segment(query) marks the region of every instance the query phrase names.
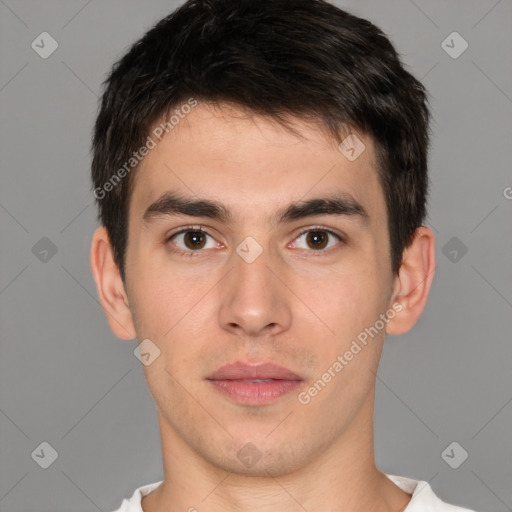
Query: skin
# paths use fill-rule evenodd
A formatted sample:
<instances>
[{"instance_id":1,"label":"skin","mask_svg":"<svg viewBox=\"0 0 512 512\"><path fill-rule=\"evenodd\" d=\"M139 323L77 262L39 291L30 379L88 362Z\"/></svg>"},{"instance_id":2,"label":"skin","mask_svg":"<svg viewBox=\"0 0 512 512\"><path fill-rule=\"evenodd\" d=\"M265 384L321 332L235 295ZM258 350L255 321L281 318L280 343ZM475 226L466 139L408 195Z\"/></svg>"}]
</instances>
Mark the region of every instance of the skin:
<instances>
[{"instance_id":1,"label":"skin","mask_svg":"<svg viewBox=\"0 0 512 512\"><path fill-rule=\"evenodd\" d=\"M298 118L293 120L298 137L273 121L227 105L215 107L200 103L143 159L137 172L129 213L129 242L126 255L126 287L120 276L106 230L101 226L94 234L91 251L91 265L101 302L114 334L123 339L150 339L160 349L160 356L142 369L157 406L163 455L164 483L141 501L144 512L201 511L396 511L404 510L411 498L376 468L374 459L373 420L376 373L386 334L402 334L412 328L423 311L434 274L434 234L427 227L418 228L397 275L392 275L385 198L377 177L373 140L357 133L367 148L355 161L349 161L321 128ZM252 364L272 361L291 370L303 378L300 389L264 406L239 405L218 392L205 378L222 365L239 360ZM328 196L335 192L351 194L370 215L366 224L358 215L320 215L277 224L273 216L291 203ZM168 190L186 197L216 200L232 213L231 223L204 217L162 215L143 221L145 209ZM307 405L299 402L297 394L313 385L362 332L398 303L401 309ZM208 234L205 249L188 249L183 236L168 238L187 226L202 227ZM344 237L344 242L324 232L328 247L319 250L300 232L320 226ZM235 250L247 236L253 237L264 251L249 264ZM249 468L237 458L237 451L252 442L262 457ZM195 253L190 257L172 252L172 248Z\"/></svg>"}]
</instances>

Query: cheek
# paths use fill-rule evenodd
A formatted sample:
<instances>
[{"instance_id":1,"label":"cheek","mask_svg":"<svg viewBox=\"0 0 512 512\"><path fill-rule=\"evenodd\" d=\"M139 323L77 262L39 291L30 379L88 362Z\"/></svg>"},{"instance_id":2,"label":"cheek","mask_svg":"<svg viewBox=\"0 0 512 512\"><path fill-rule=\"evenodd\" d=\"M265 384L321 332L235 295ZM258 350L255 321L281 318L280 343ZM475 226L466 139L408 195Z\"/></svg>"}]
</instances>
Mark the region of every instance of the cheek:
<instances>
[{"instance_id":1,"label":"cheek","mask_svg":"<svg viewBox=\"0 0 512 512\"><path fill-rule=\"evenodd\" d=\"M385 310L384 291L374 272L347 272L342 276L326 281L323 292L316 295L318 314L335 333L321 339L317 336L316 343L310 347L319 355L319 364L314 378L328 383L326 392L318 393L317 407L327 406L331 401L336 402L343 406L347 414L354 409L354 404L359 403L371 388L381 354L385 330L371 330L380 316Z\"/></svg>"},{"instance_id":2,"label":"cheek","mask_svg":"<svg viewBox=\"0 0 512 512\"><path fill-rule=\"evenodd\" d=\"M152 335L160 338L166 335L180 319L188 316L196 307L201 298L205 296L211 283L206 279L181 272L177 270L170 272L166 267L142 256L132 258L134 282L131 287L134 291L133 298L130 302L132 309L139 320L138 325L142 331L148 330Z\"/></svg>"},{"instance_id":3,"label":"cheek","mask_svg":"<svg viewBox=\"0 0 512 512\"><path fill-rule=\"evenodd\" d=\"M334 333L333 335L338 339L338 343L342 345L350 338L357 335L360 330L375 322L384 303L382 299L383 291L374 271L371 266L367 264L366 269L352 268L331 275L324 279L322 286L310 287L305 297L308 297L308 304Z\"/></svg>"}]
</instances>

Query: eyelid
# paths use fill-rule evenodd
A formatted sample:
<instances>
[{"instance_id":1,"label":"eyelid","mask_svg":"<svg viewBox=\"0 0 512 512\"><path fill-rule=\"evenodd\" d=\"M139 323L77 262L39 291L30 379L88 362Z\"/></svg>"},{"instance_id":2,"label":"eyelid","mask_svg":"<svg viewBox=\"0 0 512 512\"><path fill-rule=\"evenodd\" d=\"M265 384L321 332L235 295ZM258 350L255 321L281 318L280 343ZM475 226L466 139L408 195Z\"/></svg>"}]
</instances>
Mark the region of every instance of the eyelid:
<instances>
[{"instance_id":1,"label":"eyelid","mask_svg":"<svg viewBox=\"0 0 512 512\"><path fill-rule=\"evenodd\" d=\"M305 228L303 228L298 235L294 237L293 241L294 241L301 236L312 231L324 231L336 237L342 242L346 242L346 236L342 233L328 227L320 225L316 225Z\"/></svg>"},{"instance_id":2,"label":"eyelid","mask_svg":"<svg viewBox=\"0 0 512 512\"><path fill-rule=\"evenodd\" d=\"M166 241L168 241L175 236L182 233L190 231L194 231L201 232L207 234L211 236L206 230L204 230L202 225L191 225L187 226L182 226L176 231L170 234L166 234L165 237Z\"/></svg>"},{"instance_id":3,"label":"eyelid","mask_svg":"<svg viewBox=\"0 0 512 512\"><path fill-rule=\"evenodd\" d=\"M202 225L190 225L186 226L182 226L176 231L170 234L166 234L164 240L167 245L170 241L175 246L168 249L172 252L183 256L190 257L200 256L204 252L204 249L192 250L188 249L188 250L183 249L177 246L173 242L172 239L177 236L189 232L199 232L204 234L208 236L218 244L222 246L224 245L223 243L218 241L215 236L214 236L205 229L204 229Z\"/></svg>"},{"instance_id":4,"label":"eyelid","mask_svg":"<svg viewBox=\"0 0 512 512\"><path fill-rule=\"evenodd\" d=\"M336 250L340 245L346 243L346 237L345 235L325 226L315 225L317 226L311 226L302 229L298 235L293 238L292 244L294 243L302 236L313 231L323 231L333 236L338 239L338 243L332 247L330 247L327 249L296 249L299 251L314 253L319 256L323 254L330 254L332 250Z\"/></svg>"}]
</instances>

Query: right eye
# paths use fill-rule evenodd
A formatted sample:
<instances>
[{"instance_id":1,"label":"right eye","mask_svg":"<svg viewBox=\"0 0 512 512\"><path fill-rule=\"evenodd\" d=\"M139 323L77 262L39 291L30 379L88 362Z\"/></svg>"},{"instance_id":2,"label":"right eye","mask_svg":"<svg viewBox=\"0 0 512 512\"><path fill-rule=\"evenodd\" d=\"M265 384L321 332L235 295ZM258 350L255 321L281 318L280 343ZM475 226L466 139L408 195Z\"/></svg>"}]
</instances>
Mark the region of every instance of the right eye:
<instances>
[{"instance_id":1,"label":"right eye","mask_svg":"<svg viewBox=\"0 0 512 512\"><path fill-rule=\"evenodd\" d=\"M212 249L222 247L215 239L200 227L187 227L168 237L167 241L170 241L179 249L173 252L185 253L198 252L202 249Z\"/></svg>"}]
</instances>

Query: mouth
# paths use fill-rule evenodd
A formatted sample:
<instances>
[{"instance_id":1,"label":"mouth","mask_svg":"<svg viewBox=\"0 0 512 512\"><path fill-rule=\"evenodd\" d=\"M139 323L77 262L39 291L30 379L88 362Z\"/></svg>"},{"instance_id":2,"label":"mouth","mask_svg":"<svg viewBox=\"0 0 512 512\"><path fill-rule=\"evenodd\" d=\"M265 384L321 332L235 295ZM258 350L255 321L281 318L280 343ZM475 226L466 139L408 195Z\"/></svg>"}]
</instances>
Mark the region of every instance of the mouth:
<instances>
[{"instance_id":1,"label":"mouth","mask_svg":"<svg viewBox=\"0 0 512 512\"><path fill-rule=\"evenodd\" d=\"M245 363L239 362L225 365L205 379L219 392L230 399L238 403L248 405L265 405L289 394L302 384L303 379L292 371L280 366L270 363L255 365L249 365Z\"/></svg>"}]
</instances>

